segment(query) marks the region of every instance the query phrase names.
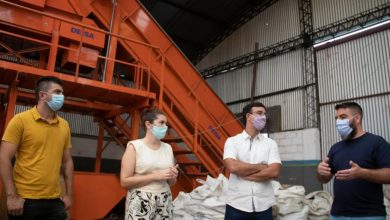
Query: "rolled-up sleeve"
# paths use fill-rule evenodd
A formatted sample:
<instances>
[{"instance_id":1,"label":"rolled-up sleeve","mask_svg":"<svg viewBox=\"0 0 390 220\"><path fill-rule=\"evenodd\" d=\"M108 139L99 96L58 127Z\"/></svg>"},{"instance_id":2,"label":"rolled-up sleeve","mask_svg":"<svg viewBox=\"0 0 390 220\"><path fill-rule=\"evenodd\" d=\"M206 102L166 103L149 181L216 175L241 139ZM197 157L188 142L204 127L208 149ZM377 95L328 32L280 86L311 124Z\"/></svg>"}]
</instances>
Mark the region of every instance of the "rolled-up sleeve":
<instances>
[{"instance_id":1,"label":"rolled-up sleeve","mask_svg":"<svg viewBox=\"0 0 390 220\"><path fill-rule=\"evenodd\" d=\"M224 149L224 153L223 158L224 159L230 158L235 159L237 158L237 152L236 147L232 138L228 138L225 143Z\"/></svg>"},{"instance_id":2,"label":"rolled-up sleeve","mask_svg":"<svg viewBox=\"0 0 390 220\"><path fill-rule=\"evenodd\" d=\"M281 161L278 149L278 146L276 142L274 141L271 142L269 157L268 164L277 163L281 164Z\"/></svg>"}]
</instances>

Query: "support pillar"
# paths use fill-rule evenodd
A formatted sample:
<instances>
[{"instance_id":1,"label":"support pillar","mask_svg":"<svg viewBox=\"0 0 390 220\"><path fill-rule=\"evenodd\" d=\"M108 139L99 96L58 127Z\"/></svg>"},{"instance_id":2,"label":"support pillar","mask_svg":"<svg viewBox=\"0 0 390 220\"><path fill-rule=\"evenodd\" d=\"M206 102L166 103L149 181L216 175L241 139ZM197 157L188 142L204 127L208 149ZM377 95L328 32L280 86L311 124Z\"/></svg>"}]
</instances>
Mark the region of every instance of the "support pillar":
<instances>
[{"instance_id":1,"label":"support pillar","mask_svg":"<svg viewBox=\"0 0 390 220\"><path fill-rule=\"evenodd\" d=\"M56 71L55 70L55 66L58 49L59 37L59 32L60 22L59 20L55 20L54 23L54 28L52 32L51 46L50 49L48 62L47 69L48 70L52 72Z\"/></svg>"},{"instance_id":2,"label":"support pillar","mask_svg":"<svg viewBox=\"0 0 390 220\"><path fill-rule=\"evenodd\" d=\"M312 9L311 0L299 0L300 21L301 27L301 34L304 41L303 46L303 71L304 69L303 76L305 89L304 94L304 128L308 128L319 127L318 97L317 96L318 83L315 71L315 61L314 56L313 41L312 37L313 29Z\"/></svg>"},{"instance_id":3,"label":"support pillar","mask_svg":"<svg viewBox=\"0 0 390 220\"><path fill-rule=\"evenodd\" d=\"M133 111L131 115L131 139L134 140L138 139L141 120L140 119L140 110L137 109Z\"/></svg>"},{"instance_id":4,"label":"support pillar","mask_svg":"<svg viewBox=\"0 0 390 220\"><path fill-rule=\"evenodd\" d=\"M101 167L101 162L103 150L104 134L104 126L101 124L99 124L99 129L98 138L96 154L95 163L95 173L100 173Z\"/></svg>"},{"instance_id":5,"label":"support pillar","mask_svg":"<svg viewBox=\"0 0 390 220\"><path fill-rule=\"evenodd\" d=\"M109 37L107 49L107 55L106 57L103 75L103 81L106 83L111 84L113 79L114 69L115 64L114 60L116 57L118 38L114 36L110 35ZM110 32L116 34L120 33L119 32L120 22L121 18L119 9L117 12L116 7L117 5L115 0L114 0L112 6L113 7L112 14L112 19L110 27Z\"/></svg>"},{"instance_id":6,"label":"support pillar","mask_svg":"<svg viewBox=\"0 0 390 220\"><path fill-rule=\"evenodd\" d=\"M17 85L18 81L16 78L14 82L9 88L8 93L8 97L5 97L6 100L8 98L7 106L5 109L4 115L5 115L4 119L2 120L2 124L0 125L2 129L0 131L0 136L2 137L4 131L8 123L14 115L15 113L15 109L17 98ZM5 191L3 189L3 185L0 179L0 218L2 219L6 219L7 214L6 197Z\"/></svg>"}]
</instances>

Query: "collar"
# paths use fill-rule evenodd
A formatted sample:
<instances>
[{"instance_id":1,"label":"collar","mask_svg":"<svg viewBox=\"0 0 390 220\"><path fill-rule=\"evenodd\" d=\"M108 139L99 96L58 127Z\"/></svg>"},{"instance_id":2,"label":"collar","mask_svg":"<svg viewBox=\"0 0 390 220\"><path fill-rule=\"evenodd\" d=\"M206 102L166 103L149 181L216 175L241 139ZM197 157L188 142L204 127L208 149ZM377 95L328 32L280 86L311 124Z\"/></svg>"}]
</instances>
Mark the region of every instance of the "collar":
<instances>
[{"instance_id":1,"label":"collar","mask_svg":"<svg viewBox=\"0 0 390 220\"><path fill-rule=\"evenodd\" d=\"M243 135L244 139L251 139L251 137L245 130L245 128L241 134ZM259 139L260 140L264 138L264 137L261 133L257 133L259 134L255 136L254 139Z\"/></svg>"},{"instance_id":2,"label":"collar","mask_svg":"<svg viewBox=\"0 0 390 220\"><path fill-rule=\"evenodd\" d=\"M37 109L37 106L34 106L32 109L32 114L35 121L36 121L40 120L45 122L49 124L54 124L59 122L57 114L55 113L54 119L50 121L48 121L42 118L42 117Z\"/></svg>"}]
</instances>

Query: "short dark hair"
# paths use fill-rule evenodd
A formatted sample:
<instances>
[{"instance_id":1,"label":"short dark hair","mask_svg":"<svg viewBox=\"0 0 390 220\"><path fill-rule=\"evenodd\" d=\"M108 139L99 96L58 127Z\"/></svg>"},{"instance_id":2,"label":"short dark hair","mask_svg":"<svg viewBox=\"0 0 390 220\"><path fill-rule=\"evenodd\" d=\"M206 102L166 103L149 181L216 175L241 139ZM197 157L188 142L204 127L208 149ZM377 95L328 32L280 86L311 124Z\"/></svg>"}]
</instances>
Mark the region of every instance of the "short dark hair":
<instances>
[{"instance_id":1,"label":"short dark hair","mask_svg":"<svg viewBox=\"0 0 390 220\"><path fill-rule=\"evenodd\" d=\"M46 76L38 79L35 84L35 93L37 101L39 100L39 93L40 91L44 91L46 92L49 90L51 83L55 83L59 85L63 86L63 82L59 78L52 76Z\"/></svg>"},{"instance_id":2,"label":"short dark hair","mask_svg":"<svg viewBox=\"0 0 390 220\"><path fill-rule=\"evenodd\" d=\"M335 106L335 110L348 108L349 109L350 109L356 113L357 113L362 116L360 117L363 118L363 111L360 105L355 102L343 102L345 103L338 104Z\"/></svg>"},{"instance_id":3,"label":"short dark hair","mask_svg":"<svg viewBox=\"0 0 390 220\"><path fill-rule=\"evenodd\" d=\"M255 103L250 103L246 105L243 109L242 114L242 122L245 127L246 125L246 114L251 113L253 107L263 107L266 111L266 109L265 105L259 102L253 102Z\"/></svg>"},{"instance_id":4,"label":"short dark hair","mask_svg":"<svg viewBox=\"0 0 390 220\"><path fill-rule=\"evenodd\" d=\"M150 121L148 122L152 123L157 119L158 115L166 115L163 112L158 109L154 108L148 108L143 110L141 118L142 127L146 130L145 123L146 121Z\"/></svg>"}]
</instances>

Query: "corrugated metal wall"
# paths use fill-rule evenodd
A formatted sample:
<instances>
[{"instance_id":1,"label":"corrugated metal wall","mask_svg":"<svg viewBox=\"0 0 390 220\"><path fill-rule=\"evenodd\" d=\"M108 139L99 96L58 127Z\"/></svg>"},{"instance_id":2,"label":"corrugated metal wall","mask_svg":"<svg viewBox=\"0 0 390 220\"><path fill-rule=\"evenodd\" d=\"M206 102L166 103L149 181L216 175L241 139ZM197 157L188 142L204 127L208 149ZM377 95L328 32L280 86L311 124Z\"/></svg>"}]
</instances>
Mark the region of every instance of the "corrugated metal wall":
<instances>
[{"instance_id":1,"label":"corrugated metal wall","mask_svg":"<svg viewBox=\"0 0 390 220\"><path fill-rule=\"evenodd\" d=\"M325 156L328 152L332 144L340 140L335 129L334 110L335 102L340 102L345 99L352 99L360 104L364 110L363 125L365 130L382 136L388 141L390 141L390 127L388 123L390 120L390 78L389 74L390 70L390 30L380 32L317 52L317 60L319 81L321 129L321 137L322 155ZM325 188L331 192L331 184L327 184Z\"/></svg>"},{"instance_id":2,"label":"corrugated metal wall","mask_svg":"<svg viewBox=\"0 0 390 220\"><path fill-rule=\"evenodd\" d=\"M88 115L82 115L78 114L70 113L59 112L58 114L63 118L68 121L71 131L72 134L98 136L98 124L93 121L93 117ZM31 108L31 106L29 106L17 105L15 109L15 114L25 111Z\"/></svg>"},{"instance_id":3,"label":"corrugated metal wall","mask_svg":"<svg viewBox=\"0 0 390 220\"><path fill-rule=\"evenodd\" d=\"M389 58L390 50L389 46L390 42L390 30L382 32L349 42L324 50L317 52L318 63L317 64L320 89L320 102L322 103L331 101L370 95L386 92L388 92L390 87L390 80L389 71L390 67Z\"/></svg>"},{"instance_id":4,"label":"corrugated metal wall","mask_svg":"<svg viewBox=\"0 0 390 220\"><path fill-rule=\"evenodd\" d=\"M267 106L274 106L281 105L281 124L282 130L292 130L299 129L303 128L303 121L304 123L303 116L303 90L297 90L295 91L289 92L277 95L270 96L265 98L257 99L256 101L264 103ZM229 106L232 112L238 113L242 112L243 107L250 102L246 102L242 103Z\"/></svg>"},{"instance_id":5,"label":"corrugated metal wall","mask_svg":"<svg viewBox=\"0 0 390 220\"><path fill-rule=\"evenodd\" d=\"M249 65L241 68L206 80L209 84L217 94L225 103L242 99L250 97L251 84L253 68L253 65Z\"/></svg>"},{"instance_id":6,"label":"corrugated metal wall","mask_svg":"<svg viewBox=\"0 0 390 220\"><path fill-rule=\"evenodd\" d=\"M257 73L256 90L255 95L257 96L276 92L298 87L303 86L302 65L302 50L298 50L262 61L258 63ZM208 82L214 90L222 99L226 103L243 99L250 97L252 81L253 65L248 65L246 67L208 79ZM282 105L282 129L287 130L303 128L303 90L297 90L295 91L271 96L256 100L263 102L266 106ZM238 114L247 103L241 103L230 106L231 111Z\"/></svg>"},{"instance_id":7,"label":"corrugated metal wall","mask_svg":"<svg viewBox=\"0 0 390 220\"><path fill-rule=\"evenodd\" d=\"M292 52L283 54L273 58L269 59L263 61L258 64L258 69L256 86L256 95L260 95L280 91L304 85L303 84L302 67L303 50L297 50Z\"/></svg>"},{"instance_id":8,"label":"corrugated metal wall","mask_svg":"<svg viewBox=\"0 0 390 220\"><path fill-rule=\"evenodd\" d=\"M222 62L239 56L254 51L256 42L258 42L260 48L262 48L285 40L300 34L299 23L299 19L298 0L280 0L264 11L244 25L221 43L200 61L197 65L198 69L203 69Z\"/></svg>"},{"instance_id":9,"label":"corrugated metal wall","mask_svg":"<svg viewBox=\"0 0 390 220\"><path fill-rule=\"evenodd\" d=\"M317 28L342 20L346 18L381 5L390 2L389 0L312 0L313 16L313 27Z\"/></svg>"}]
</instances>

